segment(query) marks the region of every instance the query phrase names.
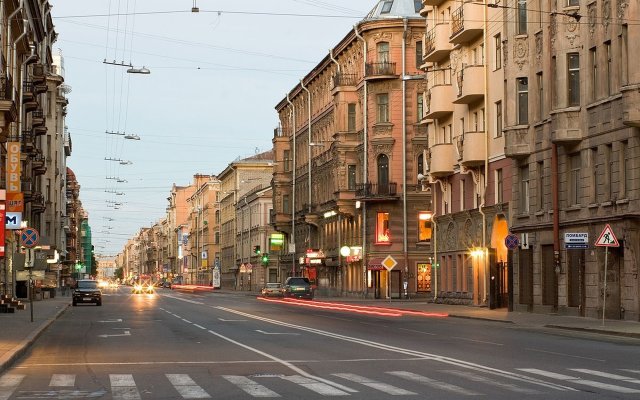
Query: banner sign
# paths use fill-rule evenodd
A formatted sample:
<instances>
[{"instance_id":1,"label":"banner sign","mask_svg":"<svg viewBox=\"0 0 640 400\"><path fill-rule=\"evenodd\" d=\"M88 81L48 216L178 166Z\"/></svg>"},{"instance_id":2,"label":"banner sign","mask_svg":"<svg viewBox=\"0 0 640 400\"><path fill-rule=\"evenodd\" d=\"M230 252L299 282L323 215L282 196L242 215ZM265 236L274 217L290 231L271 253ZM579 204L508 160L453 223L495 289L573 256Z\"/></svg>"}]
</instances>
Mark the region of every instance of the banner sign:
<instances>
[{"instance_id":1,"label":"banner sign","mask_svg":"<svg viewBox=\"0 0 640 400\"><path fill-rule=\"evenodd\" d=\"M16 193L21 192L21 183L20 176L21 172L20 155L21 145L20 147L20 142L7 142L6 181L7 193Z\"/></svg>"}]
</instances>

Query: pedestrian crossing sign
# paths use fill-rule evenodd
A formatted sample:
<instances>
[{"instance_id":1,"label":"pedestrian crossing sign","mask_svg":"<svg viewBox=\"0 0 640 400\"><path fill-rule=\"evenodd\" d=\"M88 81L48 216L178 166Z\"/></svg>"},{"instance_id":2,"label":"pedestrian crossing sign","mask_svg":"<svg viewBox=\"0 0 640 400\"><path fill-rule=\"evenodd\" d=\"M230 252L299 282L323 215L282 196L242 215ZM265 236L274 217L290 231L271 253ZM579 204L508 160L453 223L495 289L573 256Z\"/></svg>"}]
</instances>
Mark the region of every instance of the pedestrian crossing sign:
<instances>
[{"instance_id":1,"label":"pedestrian crossing sign","mask_svg":"<svg viewBox=\"0 0 640 400\"><path fill-rule=\"evenodd\" d=\"M619 247L619 243L609 224L606 225L602 232L596 241L595 246L611 247Z\"/></svg>"}]
</instances>

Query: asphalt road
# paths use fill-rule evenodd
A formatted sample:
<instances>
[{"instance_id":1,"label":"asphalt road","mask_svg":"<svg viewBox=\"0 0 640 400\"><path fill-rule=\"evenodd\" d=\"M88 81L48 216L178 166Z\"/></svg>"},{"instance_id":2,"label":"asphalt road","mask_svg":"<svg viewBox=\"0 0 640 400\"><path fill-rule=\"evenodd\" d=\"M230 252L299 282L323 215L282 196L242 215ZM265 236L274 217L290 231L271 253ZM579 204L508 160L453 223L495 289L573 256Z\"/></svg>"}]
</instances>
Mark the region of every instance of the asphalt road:
<instances>
[{"instance_id":1,"label":"asphalt road","mask_svg":"<svg viewBox=\"0 0 640 400\"><path fill-rule=\"evenodd\" d=\"M256 397L277 397L289 399L316 399L338 397L373 400L403 397L421 399L455 399L476 396L498 399L527 397L543 399L640 399L640 340L597 338L590 335L526 330L502 323L465 319L394 313L376 309L326 309L320 301L297 304L261 300L241 294L206 293L194 294L161 289L154 295L133 295L127 287L105 291L102 307L83 305L71 308L49 327L24 358L0 378L0 399L80 399L99 398L120 400L139 399L248 399Z\"/></svg>"}]
</instances>

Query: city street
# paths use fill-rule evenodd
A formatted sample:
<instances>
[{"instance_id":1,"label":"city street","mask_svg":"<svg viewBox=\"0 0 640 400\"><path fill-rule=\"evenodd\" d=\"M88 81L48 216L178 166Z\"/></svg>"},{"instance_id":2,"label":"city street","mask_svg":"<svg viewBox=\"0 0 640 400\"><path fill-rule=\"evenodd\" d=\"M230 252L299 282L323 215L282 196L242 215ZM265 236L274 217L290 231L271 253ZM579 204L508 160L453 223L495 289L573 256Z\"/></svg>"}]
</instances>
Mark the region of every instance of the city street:
<instances>
[{"instance_id":1,"label":"city street","mask_svg":"<svg viewBox=\"0 0 640 400\"><path fill-rule=\"evenodd\" d=\"M105 290L102 307L81 305L67 309L34 344L30 351L0 378L0 399L168 399L277 397L295 399L307 399L343 396L360 399L387 399L391 396L448 399L476 396L504 399L527 396L548 399L602 399L637 398L640 392L640 348L638 339L525 329L504 323L430 315L387 308L388 303L379 303L378 308L313 301L297 304L278 300L268 301L241 293L192 293L160 289L152 295L130 293L131 287Z\"/></svg>"}]
</instances>

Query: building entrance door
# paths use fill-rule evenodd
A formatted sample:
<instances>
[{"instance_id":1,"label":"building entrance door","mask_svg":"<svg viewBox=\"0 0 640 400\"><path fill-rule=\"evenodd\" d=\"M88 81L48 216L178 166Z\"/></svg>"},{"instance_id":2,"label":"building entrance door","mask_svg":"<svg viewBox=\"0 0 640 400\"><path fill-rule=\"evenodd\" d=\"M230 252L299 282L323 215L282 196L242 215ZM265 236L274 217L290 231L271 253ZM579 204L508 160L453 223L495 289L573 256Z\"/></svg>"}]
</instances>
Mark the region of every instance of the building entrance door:
<instances>
[{"instance_id":1,"label":"building entrance door","mask_svg":"<svg viewBox=\"0 0 640 400\"><path fill-rule=\"evenodd\" d=\"M507 264L506 262L493 262L491 266L490 277L490 309L508 307L509 303L508 283Z\"/></svg>"}]
</instances>

